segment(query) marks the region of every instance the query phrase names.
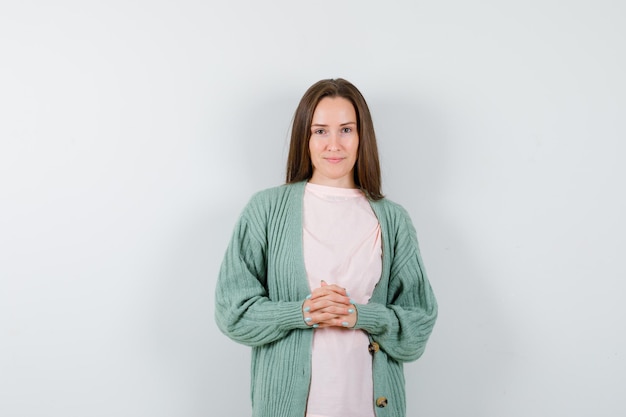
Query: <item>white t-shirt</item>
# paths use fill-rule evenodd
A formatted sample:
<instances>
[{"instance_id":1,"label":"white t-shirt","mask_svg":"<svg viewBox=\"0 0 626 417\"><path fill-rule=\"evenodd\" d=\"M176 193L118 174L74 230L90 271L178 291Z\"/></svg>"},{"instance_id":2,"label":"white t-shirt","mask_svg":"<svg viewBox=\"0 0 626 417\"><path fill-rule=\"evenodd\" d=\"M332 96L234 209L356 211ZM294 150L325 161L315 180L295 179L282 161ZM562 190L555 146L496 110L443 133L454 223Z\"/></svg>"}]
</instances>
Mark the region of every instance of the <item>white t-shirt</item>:
<instances>
[{"instance_id":1,"label":"white t-shirt","mask_svg":"<svg viewBox=\"0 0 626 417\"><path fill-rule=\"evenodd\" d=\"M330 187L308 183L304 193L303 244L305 265L311 291L321 286L321 281L345 287L356 304L367 304L382 273L382 246L380 225L367 199L361 190ZM337 328L314 329L312 353L312 375L306 417L374 417L373 383L372 376L372 357L368 350L369 341L367 333L361 330Z\"/></svg>"}]
</instances>

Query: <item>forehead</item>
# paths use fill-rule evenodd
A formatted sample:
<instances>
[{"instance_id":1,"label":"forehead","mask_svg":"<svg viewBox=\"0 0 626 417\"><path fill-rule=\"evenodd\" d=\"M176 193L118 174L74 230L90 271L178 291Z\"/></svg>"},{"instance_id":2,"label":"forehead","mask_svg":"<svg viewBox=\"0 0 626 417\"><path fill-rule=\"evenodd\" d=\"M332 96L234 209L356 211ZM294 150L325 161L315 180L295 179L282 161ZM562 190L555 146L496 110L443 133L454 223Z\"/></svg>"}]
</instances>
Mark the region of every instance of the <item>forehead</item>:
<instances>
[{"instance_id":1,"label":"forehead","mask_svg":"<svg viewBox=\"0 0 626 417\"><path fill-rule=\"evenodd\" d=\"M318 103L314 111L312 123L321 122L330 122L337 121L341 123L356 122L356 111L354 106L350 100L342 97L324 97Z\"/></svg>"}]
</instances>

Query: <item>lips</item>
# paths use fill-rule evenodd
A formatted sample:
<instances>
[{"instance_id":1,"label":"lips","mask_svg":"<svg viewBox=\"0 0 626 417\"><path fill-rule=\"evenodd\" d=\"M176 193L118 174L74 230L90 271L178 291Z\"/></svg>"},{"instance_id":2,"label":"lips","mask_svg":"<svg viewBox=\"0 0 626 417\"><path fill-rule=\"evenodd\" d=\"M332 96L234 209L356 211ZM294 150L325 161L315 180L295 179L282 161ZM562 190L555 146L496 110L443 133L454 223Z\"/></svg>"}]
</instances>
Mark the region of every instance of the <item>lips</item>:
<instances>
[{"instance_id":1,"label":"lips","mask_svg":"<svg viewBox=\"0 0 626 417\"><path fill-rule=\"evenodd\" d=\"M332 164L335 164L343 161L346 158L333 157L331 158L327 157L323 159L327 160L326 161Z\"/></svg>"}]
</instances>

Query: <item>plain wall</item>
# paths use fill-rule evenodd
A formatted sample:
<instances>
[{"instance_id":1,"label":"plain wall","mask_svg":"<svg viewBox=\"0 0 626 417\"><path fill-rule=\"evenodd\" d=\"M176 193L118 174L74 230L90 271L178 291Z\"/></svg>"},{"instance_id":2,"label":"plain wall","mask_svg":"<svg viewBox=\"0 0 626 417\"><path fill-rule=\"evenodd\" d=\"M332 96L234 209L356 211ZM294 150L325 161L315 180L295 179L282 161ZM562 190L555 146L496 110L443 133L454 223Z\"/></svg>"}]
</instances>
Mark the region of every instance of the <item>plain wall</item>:
<instances>
[{"instance_id":1,"label":"plain wall","mask_svg":"<svg viewBox=\"0 0 626 417\"><path fill-rule=\"evenodd\" d=\"M626 3L617 1L329 1L2 1L0 7L0 415L4 417L249 416L249 350L221 335L213 320L213 293L219 266L237 216L253 192L282 183L290 122L299 98L315 80L343 76L357 85L369 102L377 129L386 195L409 210L417 229L425 264L440 305L440 316L425 355L406 367L409 416L462 416L495 417L625 415L626 361L625 181L626 127Z\"/></svg>"}]
</instances>

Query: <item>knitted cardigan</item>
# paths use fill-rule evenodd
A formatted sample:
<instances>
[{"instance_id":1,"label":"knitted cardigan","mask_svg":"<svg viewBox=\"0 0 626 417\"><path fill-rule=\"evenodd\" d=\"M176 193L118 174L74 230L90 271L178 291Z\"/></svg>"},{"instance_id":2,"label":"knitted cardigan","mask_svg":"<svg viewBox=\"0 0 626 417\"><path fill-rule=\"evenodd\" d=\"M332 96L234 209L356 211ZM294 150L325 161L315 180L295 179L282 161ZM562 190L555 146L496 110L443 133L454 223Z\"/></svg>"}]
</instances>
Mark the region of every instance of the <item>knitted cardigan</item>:
<instances>
[{"instance_id":1,"label":"knitted cardigan","mask_svg":"<svg viewBox=\"0 0 626 417\"><path fill-rule=\"evenodd\" d=\"M311 375L311 349L314 330L303 321L302 303L310 292L303 258L302 237L303 198L306 181L268 189L254 195L239 218L219 272L215 295L215 319L221 331L235 341L252 347L251 370L251 393L253 417L304 417ZM356 305L358 317L355 328L365 330L371 340L380 346L374 354L372 367L374 388L372 403L378 417L405 417L405 386L402 362L417 360L423 353L437 316L437 304L423 267L415 231L407 212L400 206L386 199L369 202L381 226L383 247L382 274L368 303Z\"/></svg>"}]
</instances>

